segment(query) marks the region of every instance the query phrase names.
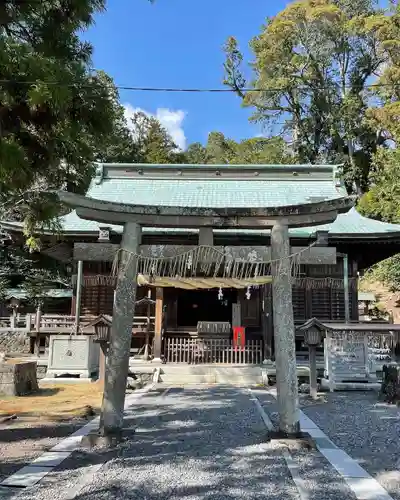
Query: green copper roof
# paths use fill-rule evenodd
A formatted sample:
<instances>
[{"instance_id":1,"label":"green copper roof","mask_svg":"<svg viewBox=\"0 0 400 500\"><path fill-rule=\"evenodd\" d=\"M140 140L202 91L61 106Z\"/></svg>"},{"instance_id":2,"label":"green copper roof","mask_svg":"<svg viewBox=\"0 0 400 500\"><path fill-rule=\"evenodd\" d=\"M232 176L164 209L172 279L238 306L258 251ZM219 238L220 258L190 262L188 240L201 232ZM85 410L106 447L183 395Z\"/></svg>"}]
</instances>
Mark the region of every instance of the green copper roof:
<instances>
[{"instance_id":1,"label":"green copper roof","mask_svg":"<svg viewBox=\"0 0 400 500\"><path fill-rule=\"evenodd\" d=\"M336 166L286 165L165 165L99 164L96 169L96 175L89 188L87 196L95 199L126 204L189 207L201 208L206 207L222 208L239 207L275 207L306 204L346 197L346 192L337 177L337 170ZM318 230L328 230L331 235L347 238L355 235L367 237L400 233L400 225L384 223L363 217L354 208L347 213L339 215L333 224L315 227L290 229L291 236L308 237ZM74 211L60 219L65 232L72 234L96 233L103 224L93 221L80 219ZM145 233L198 233L193 229L143 228ZM232 230L215 230L216 233L265 235L269 234L269 230ZM122 226L111 226L112 231L121 232Z\"/></svg>"},{"instance_id":2,"label":"green copper roof","mask_svg":"<svg viewBox=\"0 0 400 500\"><path fill-rule=\"evenodd\" d=\"M104 164L97 167L96 176L88 191L87 196L99 200L139 205L152 205L173 207L216 208L247 207L245 208L274 207L306 204L346 197L347 193L340 183L335 181L335 168L331 166L287 165L134 165Z\"/></svg>"}]
</instances>

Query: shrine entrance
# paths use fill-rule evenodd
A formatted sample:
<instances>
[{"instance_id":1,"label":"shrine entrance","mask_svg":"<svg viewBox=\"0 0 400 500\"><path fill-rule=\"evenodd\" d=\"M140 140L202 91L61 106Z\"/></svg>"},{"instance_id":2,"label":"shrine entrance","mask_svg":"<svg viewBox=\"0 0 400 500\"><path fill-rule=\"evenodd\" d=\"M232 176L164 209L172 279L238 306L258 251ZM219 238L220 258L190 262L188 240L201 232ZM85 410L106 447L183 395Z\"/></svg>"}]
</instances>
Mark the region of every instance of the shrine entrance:
<instances>
[{"instance_id":1,"label":"shrine entrance","mask_svg":"<svg viewBox=\"0 0 400 500\"><path fill-rule=\"evenodd\" d=\"M177 289L177 323L178 327L196 327L199 321L226 322L232 323L232 304L237 302L237 290L229 289L224 289L222 297L220 296L217 289L203 290L205 289L191 290Z\"/></svg>"},{"instance_id":2,"label":"shrine entrance","mask_svg":"<svg viewBox=\"0 0 400 500\"><path fill-rule=\"evenodd\" d=\"M67 192L58 192L62 202L75 208L78 217L108 225L123 225L121 242L114 258L113 275L116 280L112 325L109 341L100 432L107 436L122 436L124 403L137 287L139 275L156 287L156 306L162 303L163 287L170 287L172 278L191 290L197 281L207 278L230 281L222 288L231 288L237 280L246 281L246 286L265 284L272 278L273 316L279 416L279 430L288 435L297 435L300 429L298 402L292 291L293 281L299 274L302 261L325 245L324 259L318 258L319 264L336 258L336 251L328 247L325 237L316 237L308 247L291 251L289 229L318 226L333 223L338 215L349 211L354 206L354 199L348 196L344 186L338 179L336 167L303 165L280 166L260 165L253 166L213 165L156 165L98 164L96 170L95 189L90 197ZM141 250L143 230L148 227L175 230L190 228L198 230L198 245L179 253L173 248L163 248L163 256L145 255ZM261 253L233 247L217 247L213 230L245 231L250 230L263 231L265 242ZM155 320L155 360L160 360L162 342L161 314ZM115 193L115 182L123 179L125 192L135 193L132 200L121 200ZM101 197L106 184L113 186L112 195L105 198Z\"/></svg>"}]
</instances>

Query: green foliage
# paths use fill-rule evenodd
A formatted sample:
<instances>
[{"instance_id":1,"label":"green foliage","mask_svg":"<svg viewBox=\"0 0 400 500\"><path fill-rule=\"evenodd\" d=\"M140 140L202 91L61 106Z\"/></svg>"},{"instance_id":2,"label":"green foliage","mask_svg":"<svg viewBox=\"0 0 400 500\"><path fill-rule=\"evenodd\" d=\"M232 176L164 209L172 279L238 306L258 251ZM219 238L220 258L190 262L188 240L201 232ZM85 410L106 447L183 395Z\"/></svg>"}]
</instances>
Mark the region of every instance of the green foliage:
<instances>
[{"instance_id":1,"label":"green foliage","mask_svg":"<svg viewBox=\"0 0 400 500\"><path fill-rule=\"evenodd\" d=\"M131 121L132 134L133 140L137 149L137 162L144 163L164 164L173 163L181 163L181 158L178 152L178 148L166 130L155 117L147 115L139 110L134 115Z\"/></svg>"},{"instance_id":2,"label":"green foliage","mask_svg":"<svg viewBox=\"0 0 400 500\"><path fill-rule=\"evenodd\" d=\"M44 256L38 253L30 253L14 246L0 246L0 300L4 299L6 290L10 288L21 288L26 290L29 301L36 306L42 304L46 297L48 289L68 286L70 280L62 266L58 263L48 259Z\"/></svg>"},{"instance_id":3,"label":"green foliage","mask_svg":"<svg viewBox=\"0 0 400 500\"><path fill-rule=\"evenodd\" d=\"M397 149L379 149L374 158L374 170L371 176L373 184L369 191L363 195L358 204L357 208L359 212L368 217L392 223L400 223L400 151ZM376 281L380 281L387 285L391 291L400 291L400 254L396 255L377 264L370 269L366 275L366 278Z\"/></svg>"},{"instance_id":4,"label":"green foliage","mask_svg":"<svg viewBox=\"0 0 400 500\"><path fill-rule=\"evenodd\" d=\"M184 154L186 162L190 164L200 164L198 165L210 163L210 158L208 153L207 148L200 143L196 142L189 145L187 149Z\"/></svg>"},{"instance_id":5,"label":"green foliage","mask_svg":"<svg viewBox=\"0 0 400 500\"><path fill-rule=\"evenodd\" d=\"M231 139L226 138L222 132L211 132L208 137L207 145L203 146L199 143L195 143L189 146L184 155L187 163L202 164L287 164L294 163L295 159L289 150L285 141L279 137L266 138L262 137L247 139L237 142Z\"/></svg>"},{"instance_id":6,"label":"green foliage","mask_svg":"<svg viewBox=\"0 0 400 500\"><path fill-rule=\"evenodd\" d=\"M116 105L115 90L109 78L101 72L95 72L90 69L92 47L79 39L79 32L92 24L94 14L104 9L104 0L71 0L64 2L26 0L22 2L3 2L0 8L0 123L0 213L2 220L10 214L25 220L27 234L31 234L37 221L41 223L51 219L59 208L54 202L55 198L43 192L64 188L76 192L84 192L93 172L92 162L99 156L103 146L115 131L115 122L120 123L121 109Z\"/></svg>"},{"instance_id":7,"label":"green foliage","mask_svg":"<svg viewBox=\"0 0 400 500\"><path fill-rule=\"evenodd\" d=\"M374 170L371 176L372 185L369 191L363 195L358 204L358 208L359 212L368 217L392 223L400 223L400 151L397 149L379 149L374 157Z\"/></svg>"},{"instance_id":8,"label":"green foliage","mask_svg":"<svg viewBox=\"0 0 400 500\"><path fill-rule=\"evenodd\" d=\"M384 320L388 320L390 316L384 305L378 303L369 309L369 315L373 317L375 319Z\"/></svg>"},{"instance_id":9,"label":"green foliage","mask_svg":"<svg viewBox=\"0 0 400 500\"><path fill-rule=\"evenodd\" d=\"M51 276L49 271L43 269L41 270L36 270L32 272L28 275L24 281L23 285L28 301L37 308L42 306L46 299L48 290L51 286Z\"/></svg>"},{"instance_id":10,"label":"green foliage","mask_svg":"<svg viewBox=\"0 0 400 500\"><path fill-rule=\"evenodd\" d=\"M263 91L243 93L245 82L241 69L242 59L236 40L231 37L226 44L225 83L235 90L242 97L244 105L254 108L253 120L269 123L283 122L282 133L290 134L294 151L301 162L335 162L344 164L344 176L349 189L354 183L358 194L368 190L373 155L387 139L386 131L369 117L367 111L376 98L389 100L379 89L368 89L369 80L378 75L381 79L395 81L393 70L399 51L400 30L399 15L395 8L386 11L380 8L374 0L298 0L291 3L275 17L268 19L260 34L250 42L255 58L251 66L254 78L246 85Z\"/></svg>"},{"instance_id":11,"label":"green foliage","mask_svg":"<svg viewBox=\"0 0 400 500\"><path fill-rule=\"evenodd\" d=\"M396 292L400 291L400 254L397 254L391 257L380 262L367 271L362 279L369 281L376 281L381 282L387 286L392 292Z\"/></svg>"}]
</instances>

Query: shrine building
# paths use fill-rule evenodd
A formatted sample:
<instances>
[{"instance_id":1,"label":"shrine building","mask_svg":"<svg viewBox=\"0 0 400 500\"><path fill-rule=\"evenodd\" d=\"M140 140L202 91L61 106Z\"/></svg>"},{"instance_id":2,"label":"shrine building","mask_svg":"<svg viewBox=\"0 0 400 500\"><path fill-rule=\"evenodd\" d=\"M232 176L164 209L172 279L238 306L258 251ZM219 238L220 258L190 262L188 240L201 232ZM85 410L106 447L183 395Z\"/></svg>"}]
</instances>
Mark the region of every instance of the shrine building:
<instances>
[{"instance_id":1,"label":"shrine building","mask_svg":"<svg viewBox=\"0 0 400 500\"><path fill-rule=\"evenodd\" d=\"M289 227L290 255L296 257L297 270L292 282L292 300L295 326L313 317L325 322L355 322L359 321L358 298L358 278L367 267L400 251L400 226L368 219L359 214L339 177L335 165L182 165L98 164L86 197L65 193L60 199L77 209L60 218L62 234L41 234L43 245L41 252L65 265L72 265L72 298L65 298L72 315L76 312L77 282L83 287L78 295L81 316L112 315L116 280L112 268L120 247L124 223L135 220L140 210L141 239L139 253L143 264L139 269L136 301L149 296L153 301L138 303L132 330L132 354L140 351L148 334L161 340L153 347L156 358L163 353L171 362L188 361L182 346L191 339L209 335L217 342L231 342L232 326L244 326L247 342L253 346L251 362L259 362L274 355L274 302L271 273L266 271L276 252L271 251L271 228L280 221ZM22 241L22 227L19 223L2 222L3 229ZM223 267L228 261L237 271L209 270L219 257ZM148 273L142 272L147 261L153 266ZM82 262L82 276L78 277L78 262ZM295 347L301 351L301 334ZM160 271L164 264L169 266L169 272ZM258 273L257 262L265 271Z\"/></svg>"}]
</instances>

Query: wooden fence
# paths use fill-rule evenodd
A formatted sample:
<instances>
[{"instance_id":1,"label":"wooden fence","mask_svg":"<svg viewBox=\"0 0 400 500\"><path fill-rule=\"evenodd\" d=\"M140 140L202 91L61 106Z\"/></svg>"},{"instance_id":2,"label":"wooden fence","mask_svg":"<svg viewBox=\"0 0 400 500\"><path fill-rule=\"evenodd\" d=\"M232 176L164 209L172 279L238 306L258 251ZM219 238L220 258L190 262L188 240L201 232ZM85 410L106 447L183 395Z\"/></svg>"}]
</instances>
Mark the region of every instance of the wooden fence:
<instances>
[{"instance_id":1,"label":"wooden fence","mask_svg":"<svg viewBox=\"0 0 400 500\"><path fill-rule=\"evenodd\" d=\"M64 334L76 334L75 316L67 315L30 314L7 317L0 317L0 333L7 332L21 332L32 338L30 352L38 356L48 353L49 339L51 335ZM131 352L136 353L140 350L141 345L148 334L154 334L155 316L135 316L132 326L132 341ZM90 326L95 320L96 316L81 316L79 325L78 334L90 335L94 333L94 327Z\"/></svg>"},{"instance_id":2,"label":"wooden fence","mask_svg":"<svg viewBox=\"0 0 400 500\"><path fill-rule=\"evenodd\" d=\"M67 315L48 315L28 314L26 315L19 315L15 318L11 317L0 317L0 329L25 329L31 332L54 333L62 333L73 332L75 324L75 316ZM144 331L149 327L149 331L154 331L155 316L135 316L133 323L133 330ZM96 318L96 316L80 316L80 333L92 333L84 331Z\"/></svg>"},{"instance_id":3,"label":"wooden fence","mask_svg":"<svg viewBox=\"0 0 400 500\"><path fill-rule=\"evenodd\" d=\"M165 358L167 362L176 363L207 364L207 363L220 364L261 364L263 360L262 340L248 340L244 348L235 348L230 339L199 339L172 337L167 337L165 344Z\"/></svg>"}]
</instances>

